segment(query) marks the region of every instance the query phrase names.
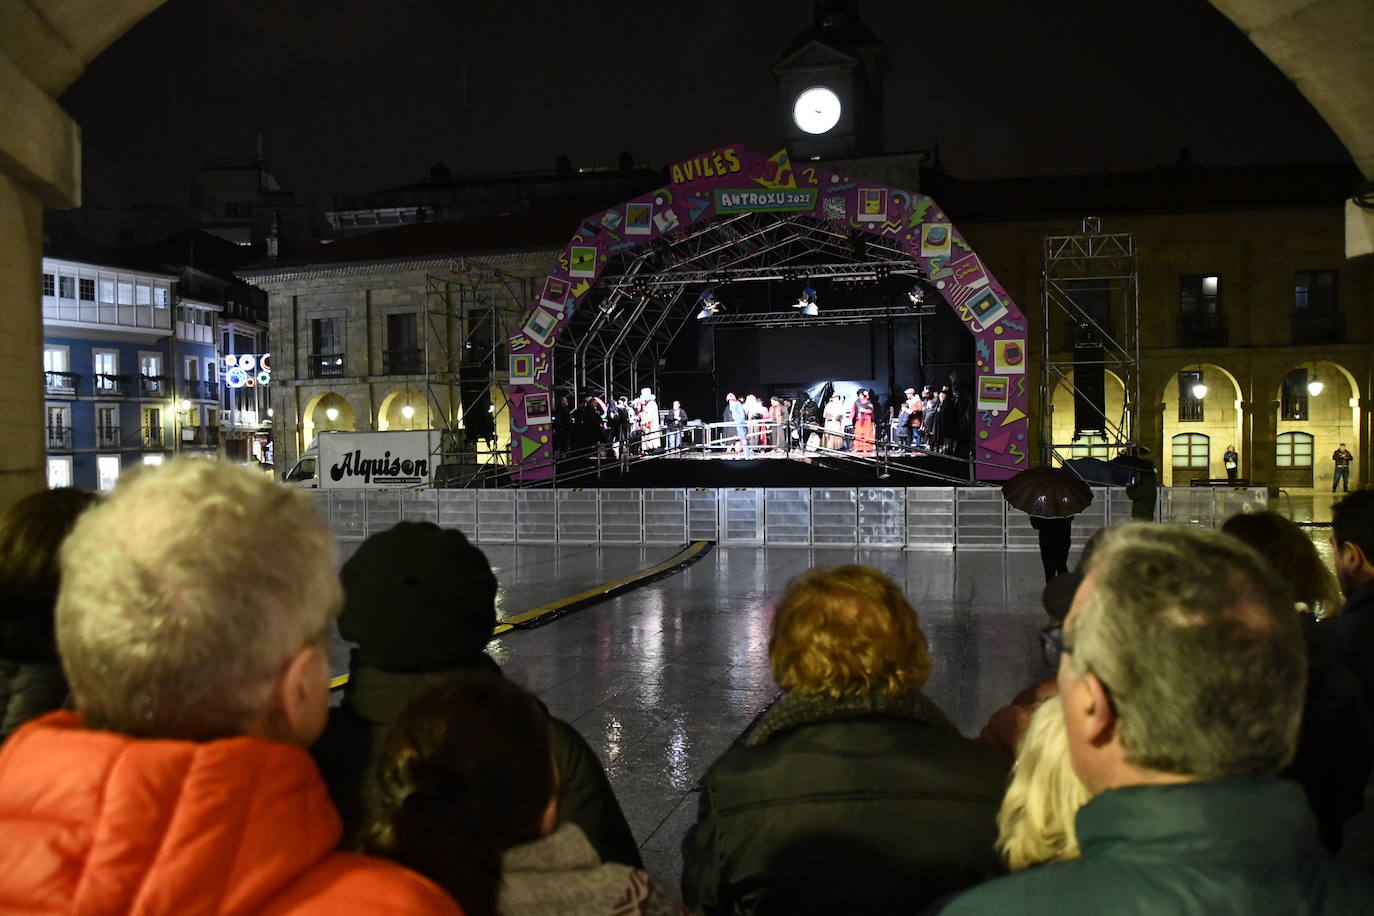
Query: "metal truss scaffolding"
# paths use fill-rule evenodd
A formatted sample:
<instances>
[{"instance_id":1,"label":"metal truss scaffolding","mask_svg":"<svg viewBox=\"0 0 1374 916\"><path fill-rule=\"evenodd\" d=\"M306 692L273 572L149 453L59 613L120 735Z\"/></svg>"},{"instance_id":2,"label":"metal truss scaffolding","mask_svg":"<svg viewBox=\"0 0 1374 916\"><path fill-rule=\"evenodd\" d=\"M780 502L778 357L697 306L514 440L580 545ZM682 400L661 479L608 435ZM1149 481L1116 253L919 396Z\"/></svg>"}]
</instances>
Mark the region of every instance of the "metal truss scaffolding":
<instances>
[{"instance_id":1,"label":"metal truss scaffolding","mask_svg":"<svg viewBox=\"0 0 1374 916\"><path fill-rule=\"evenodd\" d=\"M506 427L508 406L503 384L506 337L506 313L523 301L524 284L521 279L482 262L464 259L455 262L447 275L426 275L424 347L427 399L432 422L440 431L435 444L436 482L442 485L471 485L481 483L481 471L508 464L506 452L497 447L497 431Z\"/></svg>"},{"instance_id":2,"label":"metal truss scaffolding","mask_svg":"<svg viewBox=\"0 0 1374 916\"><path fill-rule=\"evenodd\" d=\"M1108 457L1135 441L1138 424L1140 369L1139 338L1139 291L1136 250L1133 233L1102 233L1098 218L1087 217L1079 234L1045 237L1042 258L1042 318L1040 408L1043 463L1106 452ZM1056 432L1053 409L1054 394L1062 388L1073 396L1074 421L1070 438ZM1120 410L1107 408L1108 373L1115 375L1125 390ZM1102 385L1093 380L1099 369L1103 375Z\"/></svg>"},{"instance_id":3,"label":"metal truss scaffolding","mask_svg":"<svg viewBox=\"0 0 1374 916\"><path fill-rule=\"evenodd\" d=\"M677 238L664 238L607 263L587 300L557 345L559 388L571 395L636 392L642 387L658 388L657 371L669 347L699 311L698 296L716 285L757 280L802 280L825 277L856 280L900 274L921 275L918 265L892 240L846 233L807 216L772 213L745 213L718 217L692 227ZM776 314L769 321L749 323L796 323L796 315ZM851 316L850 320L867 320L873 316Z\"/></svg>"}]
</instances>

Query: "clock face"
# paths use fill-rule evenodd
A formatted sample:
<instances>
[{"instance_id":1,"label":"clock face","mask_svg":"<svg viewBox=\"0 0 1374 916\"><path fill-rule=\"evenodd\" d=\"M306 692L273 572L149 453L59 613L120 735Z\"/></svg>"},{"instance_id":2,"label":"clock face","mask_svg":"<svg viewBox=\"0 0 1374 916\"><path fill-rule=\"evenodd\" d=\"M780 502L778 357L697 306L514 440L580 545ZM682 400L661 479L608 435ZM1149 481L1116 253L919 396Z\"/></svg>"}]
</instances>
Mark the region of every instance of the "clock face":
<instances>
[{"instance_id":1,"label":"clock face","mask_svg":"<svg viewBox=\"0 0 1374 916\"><path fill-rule=\"evenodd\" d=\"M794 122L801 130L814 135L822 134L833 128L839 120L842 106L839 98L831 89L821 86L805 89L795 99L793 116Z\"/></svg>"}]
</instances>

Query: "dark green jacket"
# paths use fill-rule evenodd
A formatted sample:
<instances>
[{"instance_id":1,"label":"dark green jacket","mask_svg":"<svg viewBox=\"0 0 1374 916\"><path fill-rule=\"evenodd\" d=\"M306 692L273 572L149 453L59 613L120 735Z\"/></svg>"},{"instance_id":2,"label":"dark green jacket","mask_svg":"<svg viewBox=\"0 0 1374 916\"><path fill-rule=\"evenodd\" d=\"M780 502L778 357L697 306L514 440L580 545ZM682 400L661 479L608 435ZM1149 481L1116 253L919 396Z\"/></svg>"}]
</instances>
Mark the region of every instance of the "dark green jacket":
<instances>
[{"instance_id":1,"label":"dark green jacket","mask_svg":"<svg viewBox=\"0 0 1374 916\"><path fill-rule=\"evenodd\" d=\"M693 911L711 913L873 913L918 911L921 905L968 886L996 871L995 818L1007 777L1007 762L990 747L962 738L938 709L917 692L894 701L868 696L839 701L790 695L770 709L747 745L729 750L704 776L699 819L683 841L683 896Z\"/></svg>"},{"instance_id":2,"label":"dark green jacket","mask_svg":"<svg viewBox=\"0 0 1374 916\"><path fill-rule=\"evenodd\" d=\"M312 751L345 824L345 838L356 838L364 823L370 802L371 780L390 729L412 698L456 672L400 674L355 664L341 706L331 710L326 731ZM550 715L550 733L553 756L560 775L559 822L577 824L604 861L643 868L639 850L599 760L584 738L569 724ZM501 676L497 666L483 655L481 667L490 669L494 676Z\"/></svg>"},{"instance_id":3,"label":"dark green jacket","mask_svg":"<svg viewBox=\"0 0 1374 916\"><path fill-rule=\"evenodd\" d=\"M1075 823L1083 858L1025 871L969 891L942 910L943 916L1031 914L1141 916L1253 916L1259 914L1342 916L1374 913L1374 882L1334 862L1322 847L1315 823L1299 786L1281 780L1233 780L1170 786L1129 787L1105 792L1080 809Z\"/></svg>"}]
</instances>

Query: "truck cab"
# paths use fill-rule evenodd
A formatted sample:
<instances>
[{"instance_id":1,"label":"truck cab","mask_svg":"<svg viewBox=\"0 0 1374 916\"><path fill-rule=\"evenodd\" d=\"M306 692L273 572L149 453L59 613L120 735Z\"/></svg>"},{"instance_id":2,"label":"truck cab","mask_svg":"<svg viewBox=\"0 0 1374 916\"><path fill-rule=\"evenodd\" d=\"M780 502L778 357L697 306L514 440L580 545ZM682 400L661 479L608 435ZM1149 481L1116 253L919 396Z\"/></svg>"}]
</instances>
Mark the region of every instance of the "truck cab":
<instances>
[{"instance_id":1,"label":"truck cab","mask_svg":"<svg viewBox=\"0 0 1374 916\"><path fill-rule=\"evenodd\" d=\"M319 461L319 453L318 444L312 444L281 480L284 484L301 488L318 488L320 484L318 469Z\"/></svg>"}]
</instances>

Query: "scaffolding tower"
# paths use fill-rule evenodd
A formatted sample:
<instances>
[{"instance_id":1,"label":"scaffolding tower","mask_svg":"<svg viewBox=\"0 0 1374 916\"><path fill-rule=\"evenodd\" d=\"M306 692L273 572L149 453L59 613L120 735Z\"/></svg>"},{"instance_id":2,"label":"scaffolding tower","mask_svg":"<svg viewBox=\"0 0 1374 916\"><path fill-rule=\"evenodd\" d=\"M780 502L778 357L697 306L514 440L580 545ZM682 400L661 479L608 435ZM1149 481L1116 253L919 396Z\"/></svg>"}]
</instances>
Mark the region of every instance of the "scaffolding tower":
<instances>
[{"instance_id":1,"label":"scaffolding tower","mask_svg":"<svg viewBox=\"0 0 1374 916\"><path fill-rule=\"evenodd\" d=\"M1086 217L1079 234L1044 237L1041 278L1042 316L1040 407L1042 463L1048 465L1079 456L1111 457L1136 442L1139 414L1140 355L1139 346L1139 290L1136 245L1132 233L1102 233L1099 218ZM1053 401L1057 390L1066 390L1073 396L1074 430L1066 442L1056 431ZM1107 408L1107 373L1114 375L1124 388L1120 412Z\"/></svg>"},{"instance_id":2,"label":"scaffolding tower","mask_svg":"<svg viewBox=\"0 0 1374 916\"><path fill-rule=\"evenodd\" d=\"M508 451L498 446L498 432L508 424L505 388L506 317L523 301L525 280L473 259L457 259L446 274L426 275L424 353L427 402L432 425L440 431L431 444L436 486L481 486L484 477L509 465Z\"/></svg>"}]
</instances>

